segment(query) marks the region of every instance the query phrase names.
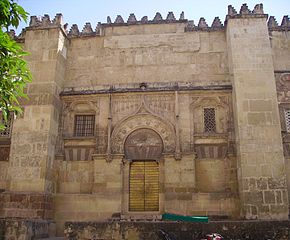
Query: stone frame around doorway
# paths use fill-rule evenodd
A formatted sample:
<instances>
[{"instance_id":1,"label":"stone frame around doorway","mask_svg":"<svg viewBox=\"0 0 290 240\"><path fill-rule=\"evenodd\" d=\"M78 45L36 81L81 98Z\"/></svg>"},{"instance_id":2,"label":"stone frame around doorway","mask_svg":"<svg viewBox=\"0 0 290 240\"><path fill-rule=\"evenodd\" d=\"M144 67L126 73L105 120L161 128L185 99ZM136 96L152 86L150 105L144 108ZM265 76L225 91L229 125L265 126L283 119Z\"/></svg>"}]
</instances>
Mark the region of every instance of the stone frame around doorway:
<instances>
[{"instance_id":1,"label":"stone frame around doorway","mask_svg":"<svg viewBox=\"0 0 290 240\"><path fill-rule=\"evenodd\" d=\"M123 175L123 183L122 206L122 218L147 219L159 219L161 215L164 211L164 194L163 190L164 180L164 163L162 155L163 149L163 143L162 139L159 134L155 131L149 128L141 128L131 132L127 137L125 141L124 148L125 155L123 159L123 167L122 171ZM158 211L130 211L129 204L130 206L130 166L133 162L138 160L147 161L155 161L158 163L159 173L159 204ZM144 157L140 156L145 153Z\"/></svg>"}]
</instances>

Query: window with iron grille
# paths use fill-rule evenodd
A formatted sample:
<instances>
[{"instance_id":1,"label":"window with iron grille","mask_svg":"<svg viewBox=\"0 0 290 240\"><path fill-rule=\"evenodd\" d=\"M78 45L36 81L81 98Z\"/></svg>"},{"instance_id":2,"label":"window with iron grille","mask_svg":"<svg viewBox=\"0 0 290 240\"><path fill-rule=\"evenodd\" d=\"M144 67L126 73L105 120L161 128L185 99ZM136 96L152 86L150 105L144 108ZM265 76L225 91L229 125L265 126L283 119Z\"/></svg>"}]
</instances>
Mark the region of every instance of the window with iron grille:
<instances>
[{"instance_id":1,"label":"window with iron grille","mask_svg":"<svg viewBox=\"0 0 290 240\"><path fill-rule=\"evenodd\" d=\"M9 138L11 134L12 124L13 115L12 112L9 116L9 118L5 124L3 125L5 125L5 129L1 131L0 132L0 137L7 137ZM0 113L0 122L3 123L4 123L4 121L2 117L1 112Z\"/></svg>"},{"instance_id":2,"label":"window with iron grille","mask_svg":"<svg viewBox=\"0 0 290 240\"><path fill-rule=\"evenodd\" d=\"M216 125L215 112L215 108L204 108L204 132L207 133L212 133L216 132Z\"/></svg>"},{"instance_id":3,"label":"window with iron grille","mask_svg":"<svg viewBox=\"0 0 290 240\"><path fill-rule=\"evenodd\" d=\"M95 116L93 115L76 115L75 118L75 130L74 135L77 136L93 136L94 134Z\"/></svg>"},{"instance_id":4,"label":"window with iron grille","mask_svg":"<svg viewBox=\"0 0 290 240\"><path fill-rule=\"evenodd\" d=\"M285 119L286 131L289 132L290 132L290 110L286 110L284 111L285 115Z\"/></svg>"}]
</instances>

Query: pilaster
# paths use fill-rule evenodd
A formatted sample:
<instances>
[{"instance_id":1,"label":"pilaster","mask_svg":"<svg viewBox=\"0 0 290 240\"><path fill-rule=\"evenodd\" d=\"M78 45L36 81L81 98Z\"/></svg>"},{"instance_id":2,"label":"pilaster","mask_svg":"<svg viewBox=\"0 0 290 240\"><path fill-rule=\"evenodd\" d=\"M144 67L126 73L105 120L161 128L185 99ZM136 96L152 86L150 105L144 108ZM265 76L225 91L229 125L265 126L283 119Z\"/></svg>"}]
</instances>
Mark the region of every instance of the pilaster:
<instances>
[{"instance_id":1,"label":"pilaster","mask_svg":"<svg viewBox=\"0 0 290 240\"><path fill-rule=\"evenodd\" d=\"M235 122L238 164L239 193L240 193L242 211L240 216L249 219L288 219L288 203L285 168L281 137L281 131L279 118L272 56L267 24L267 15L264 14L262 4L256 5L253 11L250 11L245 3L238 14L232 6L229 6L229 12L227 16L226 30L230 73L233 86L233 105Z\"/></svg>"},{"instance_id":2,"label":"pilaster","mask_svg":"<svg viewBox=\"0 0 290 240\"><path fill-rule=\"evenodd\" d=\"M10 153L8 173L9 177L9 186L7 191L3 193L1 198L4 202L4 207L1 212L2 216L7 218L11 217L26 218L38 218L43 219L52 218L52 199L51 195L54 191L54 176L53 167L54 163L56 142L58 135L58 126L61 109L61 102L59 98L59 94L61 90L65 72L66 54L66 35L62 27L62 17L59 13L52 22L50 21L49 16L45 15L42 19L31 17L30 25L26 30L24 34L24 49L30 53L27 59L33 77L32 81L27 87L27 94L29 99L22 102L24 108L24 112L22 116L14 122L11 140L12 149Z\"/></svg>"}]
</instances>

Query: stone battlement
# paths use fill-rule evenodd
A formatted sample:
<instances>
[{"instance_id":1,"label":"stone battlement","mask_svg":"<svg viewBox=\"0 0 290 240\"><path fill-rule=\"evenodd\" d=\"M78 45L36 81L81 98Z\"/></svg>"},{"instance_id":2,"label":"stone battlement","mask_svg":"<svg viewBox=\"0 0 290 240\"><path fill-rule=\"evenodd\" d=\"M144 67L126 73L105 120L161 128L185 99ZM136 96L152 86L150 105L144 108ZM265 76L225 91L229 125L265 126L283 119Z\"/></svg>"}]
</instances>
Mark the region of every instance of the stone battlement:
<instances>
[{"instance_id":1,"label":"stone battlement","mask_svg":"<svg viewBox=\"0 0 290 240\"><path fill-rule=\"evenodd\" d=\"M104 32L103 30L107 27L112 27L136 25L151 24L160 24L185 23L185 32L196 31L210 31L223 30L229 18L262 17L268 18L268 14L264 14L263 4L257 4L252 11L248 7L246 3L241 6L239 13L232 5L228 5L228 13L224 25L219 17L215 17L211 25L209 26L204 17L201 17L197 25L191 20L185 19L183 11L177 20L173 12L168 12L165 20L159 12L157 12L152 20L149 20L147 16L144 16L138 21L134 13L130 14L126 22L121 15L117 15L114 22L112 21L110 16L107 17L107 22L103 23L99 22L94 31L91 23L87 22L80 32L79 28L77 24L73 24L68 31L68 24L63 24L63 17L61 13L56 14L56 15L52 21L49 15L46 14L40 17L35 16L31 16L30 22L28 28L37 29L47 28L62 27L69 38L89 36L103 36ZM290 31L290 21L288 15L285 15L282 20L281 24L279 25L274 16L270 16L268 20L268 27L270 31ZM9 33L12 37L16 37L13 30ZM20 36L17 38L21 38L21 34Z\"/></svg>"}]
</instances>

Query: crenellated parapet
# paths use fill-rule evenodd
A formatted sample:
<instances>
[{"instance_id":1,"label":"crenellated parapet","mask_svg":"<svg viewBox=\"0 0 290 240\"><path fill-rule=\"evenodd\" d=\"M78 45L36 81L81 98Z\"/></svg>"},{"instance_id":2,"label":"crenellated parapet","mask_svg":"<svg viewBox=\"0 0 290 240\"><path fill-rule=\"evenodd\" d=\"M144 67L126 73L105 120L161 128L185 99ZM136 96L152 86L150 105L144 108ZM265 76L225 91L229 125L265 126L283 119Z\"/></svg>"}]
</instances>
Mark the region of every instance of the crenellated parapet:
<instances>
[{"instance_id":1,"label":"crenellated parapet","mask_svg":"<svg viewBox=\"0 0 290 240\"><path fill-rule=\"evenodd\" d=\"M63 22L63 17L61 13L57 13L53 20L51 20L49 15L45 14L44 16L39 17L35 16L31 16L30 19L29 27L32 28L45 28L60 27L64 27Z\"/></svg>"},{"instance_id":2,"label":"crenellated parapet","mask_svg":"<svg viewBox=\"0 0 290 240\"><path fill-rule=\"evenodd\" d=\"M197 27L194 23L194 21L188 21L188 23L186 27L185 26L185 30L186 32L197 31L215 31L224 29L224 26L219 18L220 17L215 17L210 27L205 20L205 18L201 17L199 20Z\"/></svg>"},{"instance_id":3,"label":"crenellated parapet","mask_svg":"<svg viewBox=\"0 0 290 240\"><path fill-rule=\"evenodd\" d=\"M228 12L224 24L219 17L215 17L211 25L202 17L201 17L196 25L194 21L185 19L183 11L177 19L173 12L168 12L167 16L163 17L158 11L151 20L146 16L144 16L138 20L134 13L131 13L127 19L118 14L113 22L110 16L107 17L107 22L105 23L98 22L95 28L92 27L91 23L87 22L82 29L75 24L73 24L69 31L67 28L68 24L63 24L63 19L62 14L58 14L51 20L49 15L46 14L41 17L31 16L31 17L28 29L40 29L60 27L69 38L84 37L97 36L101 36L105 33L104 29L108 27L129 26L133 25L156 24L166 24L179 23L184 24L185 28L184 29L185 32L200 31L217 31L225 29L228 19L233 18L267 18L268 14L264 14L263 4L257 4L252 11L248 8L247 4L243 4L238 12L232 5L228 5ZM275 17L271 16L268 20L268 27L270 31L290 31L290 21L288 15L284 16L280 25L276 21ZM10 32L11 37L22 40L25 33L25 29L20 36L15 36L16 33Z\"/></svg>"},{"instance_id":4,"label":"crenellated parapet","mask_svg":"<svg viewBox=\"0 0 290 240\"><path fill-rule=\"evenodd\" d=\"M257 4L252 11L248 8L247 4L243 4L240 9L239 13L237 12L235 8L231 5L228 6L228 15L226 16L226 20L225 25L229 18L268 18L268 15L264 13L263 6L263 4ZM268 20L268 27L270 31L289 31L290 29L290 21L288 15L287 15L285 16L284 16L280 25L279 25L274 16L270 16Z\"/></svg>"},{"instance_id":5,"label":"crenellated parapet","mask_svg":"<svg viewBox=\"0 0 290 240\"><path fill-rule=\"evenodd\" d=\"M289 15L285 15L282 19L281 24L279 25L274 16L270 16L268 20L268 27L270 31L289 31L290 29L290 20L288 16Z\"/></svg>"},{"instance_id":6,"label":"crenellated parapet","mask_svg":"<svg viewBox=\"0 0 290 240\"><path fill-rule=\"evenodd\" d=\"M79 31L79 27L75 24L74 23L68 33L68 37L72 38L76 37L95 36L100 36L102 35L104 31L103 30L107 27L128 26L132 25L155 24L181 23L186 23L189 21L188 20L184 18L184 12L181 13L179 19L176 19L176 18L173 12L168 12L168 13L165 19L164 20L161 14L162 13L157 12L152 20L148 20L148 16L143 16L139 21L136 17L134 13L130 14L126 22L124 19L121 15L117 15L113 23L111 16L107 16L107 22L105 23L101 23L99 22L96 27L95 31L93 31L93 30L90 23L86 23L82 31Z\"/></svg>"},{"instance_id":7,"label":"crenellated parapet","mask_svg":"<svg viewBox=\"0 0 290 240\"><path fill-rule=\"evenodd\" d=\"M237 10L231 5L228 6L228 13L226 17L226 20L230 18L243 18L258 17L266 17L269 15L265 14L264 15L263 4L259 4L255 5L254 9L252 10L249 9L247 5L248 4L242 4L242 5L238 14Z\"/></svg>"}]
</instances>

